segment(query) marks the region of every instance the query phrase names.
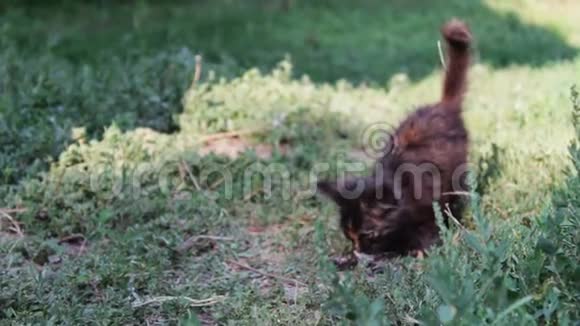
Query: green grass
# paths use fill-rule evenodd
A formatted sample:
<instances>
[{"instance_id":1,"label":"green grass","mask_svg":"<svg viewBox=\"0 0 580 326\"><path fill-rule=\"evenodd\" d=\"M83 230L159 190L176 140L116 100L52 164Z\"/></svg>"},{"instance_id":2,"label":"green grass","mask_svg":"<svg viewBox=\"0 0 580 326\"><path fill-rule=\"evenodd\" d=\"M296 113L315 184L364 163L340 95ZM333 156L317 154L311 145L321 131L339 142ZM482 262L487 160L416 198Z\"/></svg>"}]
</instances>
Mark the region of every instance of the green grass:
<instances>
[{"instance_id":1,"label":"green grass","mask_svg":"<svg viewBox=\"0 0 580 326\"><path fill-rule=\"evenodd\" d=\"M361 325L410 324L415 320L456 325L489 324L573 324L580 319L578 277L578 161L578 130L570 120L574 106L570 99L570 86L580 84L579 25L570 13L580 9L574 2L558 1L553 13L543 9L548 1L364 1L357 5L346 1L311 3L296 0L289 12L280 9L280 2L174 1L162 5L145 2L24 5L15 3L0 9L0 208L13 209L0 217L0 321L4 324L210 324L340 324L346 321ZM477 37L477 62L472 68L465 115L472 139L471 158L481 191L474 199L466 230L453 228L444 232L445 244L420 263L407 258L390 262L384 273L371 278L362 267L343 274L335 271L325 256L349 249L338 228L334 206L308 195L310 171L321 163L329 163L331 176L362 158L350 155L361 145L360 133L372 122L395 124L413 107L438 99L441 73L436 44L439 24L452 15L470 22ZM202 154L204 137L215 133L254 130L246 142L272 146L272 155L263 158L251 149L234 158ZM270 194L266 182L254 174L250 188L245 188L248 171L280 168L291 184L276 176ZM202 79L192 84L196 53L204 54ZM211 305L194 308L187 299L217 298ZM265 273L296 279L291 283ZM75 234L74 241L59 241ZM288 143L288 152L277 144Z\"/></svg>"}]
</instances>

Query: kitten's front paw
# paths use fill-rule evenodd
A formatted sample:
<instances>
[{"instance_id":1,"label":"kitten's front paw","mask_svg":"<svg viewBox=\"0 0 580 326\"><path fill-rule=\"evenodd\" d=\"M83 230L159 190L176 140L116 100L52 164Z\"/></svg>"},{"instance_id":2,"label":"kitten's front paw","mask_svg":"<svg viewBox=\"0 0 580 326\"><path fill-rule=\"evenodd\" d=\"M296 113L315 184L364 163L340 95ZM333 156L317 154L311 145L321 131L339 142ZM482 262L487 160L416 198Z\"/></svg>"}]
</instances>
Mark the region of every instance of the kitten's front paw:
<instances>
[{"instance_id":1,"label":"kitten's front paw","mask_svg":"<svg viewBox=\"0 0 580 326\"><path fill-rule=\"evenodd\" d=\"M425 250L419 249L415 249L417 250L412 250L409 255L420 260L424 259L425 255L426 255L424 251Z\"/></svg>"}]
</instances>

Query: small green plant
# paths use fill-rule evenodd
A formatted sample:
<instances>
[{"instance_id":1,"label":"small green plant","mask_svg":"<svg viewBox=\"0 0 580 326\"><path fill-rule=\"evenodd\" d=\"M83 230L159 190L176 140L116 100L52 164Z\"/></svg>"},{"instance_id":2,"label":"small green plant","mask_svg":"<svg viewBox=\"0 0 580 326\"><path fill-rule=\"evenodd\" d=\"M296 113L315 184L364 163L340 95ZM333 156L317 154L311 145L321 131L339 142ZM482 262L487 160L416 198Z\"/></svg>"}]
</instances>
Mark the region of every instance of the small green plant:
<instances>
[{"instance_id":1,"label":"small green plant","mask_svg":"<svg viewBox=\"0 0 580 326\"><path fill-rule=\"evenodd\" d=\"M540 275L540 281L549 300L539 311L546 322L554 321L560 324L573 323L580 320L580 312L578 308L580 301L579 265L580 257L580 146L580 102L576 86L571 87L572 119L576 135L569 147L569 151L573 166L567 170L568 179L563 187L554 194L554 207L553 212L540 221L539 228L540 236L536 245L538 249L542 251L545 256L544 269Z\"/></svg>"}]
</instances>

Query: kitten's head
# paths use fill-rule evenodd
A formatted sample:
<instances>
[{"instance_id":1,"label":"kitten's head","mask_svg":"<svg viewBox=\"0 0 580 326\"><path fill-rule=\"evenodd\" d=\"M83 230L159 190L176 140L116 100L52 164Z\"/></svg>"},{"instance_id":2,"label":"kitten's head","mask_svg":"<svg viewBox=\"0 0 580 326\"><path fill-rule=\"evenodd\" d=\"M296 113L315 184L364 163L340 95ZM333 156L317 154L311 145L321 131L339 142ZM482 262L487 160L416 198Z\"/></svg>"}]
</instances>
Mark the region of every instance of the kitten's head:
<instances>
[{"instance_id":1,"label":"kitten's head","mask_svg":"<svg viewBox=\"0 0 580 326\"><path fill-rule=\"evenodd\" d=\"M339 207L340 225L346 237L352 241L355 251L366 253L377 253L382 250L379 238L389 231L388 218L396 208L396 204L391 187L382 180L378 180L372 177L354 177L331 181L326 180L318 182L317 186L318 192L331 199Z\"/></svg>"}]
</instances>

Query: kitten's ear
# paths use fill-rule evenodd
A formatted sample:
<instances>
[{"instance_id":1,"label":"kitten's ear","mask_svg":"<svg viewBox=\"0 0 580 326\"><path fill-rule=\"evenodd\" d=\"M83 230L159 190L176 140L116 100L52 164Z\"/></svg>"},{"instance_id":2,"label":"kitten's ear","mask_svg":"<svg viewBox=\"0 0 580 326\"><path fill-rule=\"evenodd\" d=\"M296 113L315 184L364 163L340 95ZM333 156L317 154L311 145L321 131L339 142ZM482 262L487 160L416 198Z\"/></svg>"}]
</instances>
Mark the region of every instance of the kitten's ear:
<instances>
[{"instance_id":1,"label":"kitten's ear","mask_svg":"<svg viewBox=\"0 0 580 326\"><path fill-rule=\"evenodd\" d=\"M317 188L317 192L331 199L337 203L341 203L343 199L339 192L337 188L337 185L335 181L325 180L321 181L318 181L316 186Z\"/></svg>"},{"instance_id":2,"label":"kitten's ear","mask_svg":"<svg viewBox=\"0 0 580 326\"><path fill-rule=\"evenodd\" d=\"M339 205L344 205L359 200L362 195L367 193L373 189L368 188L370 186L366 180L362 178L348 178L343 180L331 181L326 180L317 182L317 188L318 192L331 199Z\"/></svg>"}]
</instances>

